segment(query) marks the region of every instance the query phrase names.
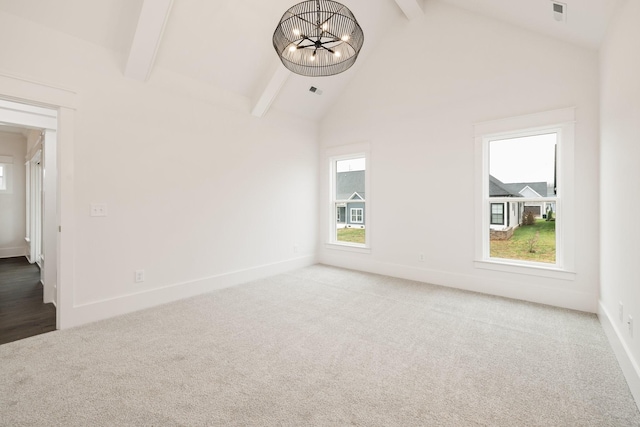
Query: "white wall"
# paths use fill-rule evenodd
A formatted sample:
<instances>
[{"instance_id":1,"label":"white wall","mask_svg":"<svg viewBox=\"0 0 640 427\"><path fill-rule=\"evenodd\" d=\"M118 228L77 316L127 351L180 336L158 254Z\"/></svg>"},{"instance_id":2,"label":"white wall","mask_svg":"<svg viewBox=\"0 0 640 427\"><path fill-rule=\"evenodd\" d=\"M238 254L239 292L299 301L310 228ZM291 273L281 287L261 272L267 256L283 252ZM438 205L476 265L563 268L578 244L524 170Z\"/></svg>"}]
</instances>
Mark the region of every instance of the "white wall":
<instances>
[{"instance_id":1,"label":"white wall","mask_svg":"<svg viewBox=\"0 0 640 427\"><path fill-rule=\"evenodd\" d=\"M601 188L601 266L600 317L611 339L636 400L640 402L640 272L638 265L640 254L640 222L636 219L640 208L640 169L637 162L640 157L640 42L640 1L626 1L610 26L606 40L601 49ZM635 331L631 334L626 323L630 314L633 318ZM619 317L619 302L623 304L623 321Z\"/></svg>"},{"instance_id":2,"label":"white wall","mask_svg":"<svg viewBox=\"0 0 640 427\"><path fill-rule=\"evenodd\" d=\"M427 2L424 17L411 21L388 37L369 58L338 104L321 124L321 144L323 148L363 141L371 142L371 161L372 187L367 192L370 208L371 254L354 253L320 247L321 262L593 312L597 309L598 283L598 52L577 47L437 2ZM576 229L581 230L575 243L576 260L574 281L476 269L474 263L475 175L473 125L479 122L557 109L576 106L575 179ZM321 239L326 235L328 208L321 206ZM328 182L328 167L322 162L322 184ZM326 201L327 188L322 188L320 197ZM425 262L419 262L419 253L425 253Z\"/></svg>"},{"instance_id":3,"label":"white wall","mask_svg":"<svg viewBox=\"0 0 640 427\"><path fill-rule=\"evenodd\" d=\"M12 172L12 191L8 193L0 193L0 258L21 256L25 255L25 226L25 170L26 138L20 134L3 132L0 131L0 156L13 157Z\"/></svg>"},{"instance_id":4,"label":"white wall","mask_svg":"<svg viewBox=\"0 0 640 427\"><path fill-rule=\"evenodd\" d=\"M0 12L0 38L5 40L19 38L21 42L3 45L3 68L7 74L69 88L78 93L78 108L75 115L73 155L74 233L73 312L66 318L65 327L131 311L315 262L317 215L317 124L273 111L261 119L250 116L250 101L215 87L207 87L158 68L147 83L122 78L123 59L119 54ZM100 218L89 216L91 203L106 203L109 216ZM145 269L146 282L134 284L134 270Z\"/></svg>"}]
</instances>

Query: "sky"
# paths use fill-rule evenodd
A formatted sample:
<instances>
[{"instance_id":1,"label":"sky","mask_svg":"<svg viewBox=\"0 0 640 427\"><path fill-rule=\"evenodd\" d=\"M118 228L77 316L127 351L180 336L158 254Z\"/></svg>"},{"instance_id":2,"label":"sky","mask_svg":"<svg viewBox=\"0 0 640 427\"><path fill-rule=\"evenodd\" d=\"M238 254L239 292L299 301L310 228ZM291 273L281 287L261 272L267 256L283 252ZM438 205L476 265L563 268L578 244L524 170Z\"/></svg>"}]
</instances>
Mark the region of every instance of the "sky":
<instances>
[{"instance_id":1,"label":"sky","mask_svg":"<svg viewBox=\"0 0 640 427\"><path fill-rule=\"evenodd\" d=\"M359 159L340 160L336 162L336 166L337 172L356 171L365 170L365 158L357 158Z\"/></svg>"},{"instance_id":2,"label":"sky","mask_svg":"<svg viewBox=\"0 0 640 427\"><path fill-rule=\"evenodd\" d=\"M554 179L555 147L557 134L550 134L500 140L490 141L489 167L491 175L505 183L528 182L542 182L553 183Z\"/></svg>"},{"instance_id":3,"label":"sky","mask_svg":"<svg viewBox=\"0 0 640 427\"><path fill-rule=\"evenodd\" d=\"M554 183L554 172L556 133L550 134L491 141L490 146L490 173L504 183L527 182L543 182ZM365 170L365 157L356 159L340 160L336 162L336 168L338 172Z\"/></svg>"}]
</instances>

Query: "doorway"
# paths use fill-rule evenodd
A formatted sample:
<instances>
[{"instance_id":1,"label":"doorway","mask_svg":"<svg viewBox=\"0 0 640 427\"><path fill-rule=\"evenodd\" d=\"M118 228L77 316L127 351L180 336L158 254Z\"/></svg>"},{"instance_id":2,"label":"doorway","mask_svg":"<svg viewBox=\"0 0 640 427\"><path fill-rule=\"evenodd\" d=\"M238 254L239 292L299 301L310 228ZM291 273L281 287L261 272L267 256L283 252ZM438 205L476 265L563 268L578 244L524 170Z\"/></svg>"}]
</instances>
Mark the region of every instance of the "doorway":
<instances>
[{"instance_id":1,"label":"doorway","mask_svg":"<svg viewBox=\"0 0 640 427\"><path fill-rule=\"evenodd\" d=\"M23 230L24 241L21 256L2 260L3 273L8 277L15 277L11 284L20 285L16 288L3 283L5 291L0 297L11 298L16 305L24 298L31 301L29 306L33 307L36 299L40 298L42 307L36 306L37 311L47 305L48 318L46 323L43 332L51 330L51 310L54 310L53 319L53 330L57 325L54 305L57 305L58 249L58 201L57 144L56 134L58 122L56 110L8 100L0 99L0 130L11 128L22 128L27 140L26 156L15 160L24 166L21 191L25 193L24 215L19 225ZM22 326L12 320L11 327L14 332ZM17 278L25 277L26 282L19 284ZM38 276L37 281L32 284L34 273Z\"/></svg>"}]
</instances>

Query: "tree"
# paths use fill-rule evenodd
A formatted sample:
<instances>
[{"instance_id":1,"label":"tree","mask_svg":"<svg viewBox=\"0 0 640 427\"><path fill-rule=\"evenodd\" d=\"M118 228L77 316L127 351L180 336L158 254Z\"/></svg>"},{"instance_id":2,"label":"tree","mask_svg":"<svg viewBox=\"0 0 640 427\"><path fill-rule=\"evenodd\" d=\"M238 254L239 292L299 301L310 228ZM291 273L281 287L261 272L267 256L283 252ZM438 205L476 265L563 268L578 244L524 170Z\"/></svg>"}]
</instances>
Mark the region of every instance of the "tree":
<instances>
[{"instance_id":1,"label":"tree","mask_svg":"<svg viewBox=\"0 0 640 427\"><path fill-rule=\"evenodd\" d=\"M527 243L528 245L528 249L529 253L535 253L536 251L536 246L538 242L539 238L539 231L536 231L535 235L528 239Z\"/></svg>"},{"instance_id":2,"label":"tree","mask_svg":"<svg viewBox=\"0 0 640 427\"><path fill-rule=\"evenodd\" d=\"M535 222L535 216L532 211L526 211L524 214L523 221L523 225L533 225Z\"/></svg>"}]
</instances>

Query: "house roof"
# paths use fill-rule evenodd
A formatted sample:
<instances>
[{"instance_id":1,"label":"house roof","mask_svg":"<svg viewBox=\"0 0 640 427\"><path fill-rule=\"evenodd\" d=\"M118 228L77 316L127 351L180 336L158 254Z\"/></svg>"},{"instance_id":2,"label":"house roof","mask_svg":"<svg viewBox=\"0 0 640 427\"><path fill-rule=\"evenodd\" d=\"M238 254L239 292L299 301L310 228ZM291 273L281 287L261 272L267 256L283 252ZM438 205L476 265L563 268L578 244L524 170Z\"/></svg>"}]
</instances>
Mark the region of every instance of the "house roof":
<instances>
[{"instance_id":1,"label":"house roof","mask_svg":"<svg viewBox=\"0 0 640 427\"><path fill-rule=\"evenodd\" d=\"M489 177L489 197L523 197L518 191L514 191L506 186L509 184L506 184L491 175Z\"/></svg>"},{"instance_id":2,"label":"house roof","mask_svg":"<svg viewBox=\"0 0 640 427\"><path fill-rule=\"evenodd\" d=\"M338 200L346 200L351 199L356 192L363 200L365 197L365 170L360 171L356 171L338 172L336 180L336 195ZM354 198L358 200L358 197Z\"/></svg>"},{"instance_id":3,"label":"house roof","mask_svg":"<svg viewBox=\"0 0 640 427\"><path fill-rule=\"evenodd\" d=\"M513 191L518 193L522 195L522 192L528 187L536 193L541 197L547 197L547 182L524 182L522 183L508 183L504 185L512 191Z\"/></svg>"},{"instance_id":4,"label":"house roof","mask_svg":"<svg viewBox=\"0 0 640 427\"><path fill-rule=\"evenodd\" d=\"M504 183L491 175L490 174L489 197L524 197L522 193L528 187L541 197L553 196L553 194L548 194L547 182L531 182L509 183Z\"/></svg>"}]
</instances>

